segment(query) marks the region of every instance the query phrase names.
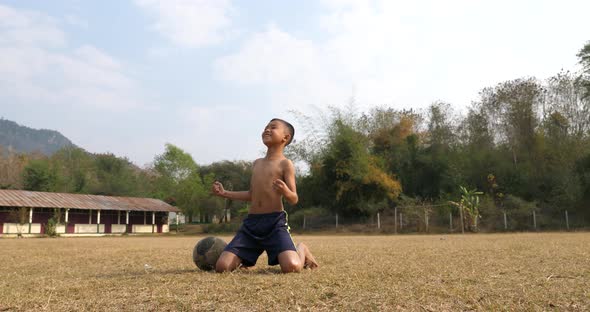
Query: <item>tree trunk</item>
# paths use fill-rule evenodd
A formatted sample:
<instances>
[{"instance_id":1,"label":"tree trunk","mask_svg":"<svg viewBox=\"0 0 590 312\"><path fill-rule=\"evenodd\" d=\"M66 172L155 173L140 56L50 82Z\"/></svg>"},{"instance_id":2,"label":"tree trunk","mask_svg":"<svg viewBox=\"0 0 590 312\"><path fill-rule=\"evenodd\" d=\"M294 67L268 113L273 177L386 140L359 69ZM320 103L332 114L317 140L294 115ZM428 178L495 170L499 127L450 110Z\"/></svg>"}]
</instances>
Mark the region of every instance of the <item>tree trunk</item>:
<instances>
[{"instance_id":1,"label":"tree trunk","mask_svg":"<svg viewBox=\"0 0 590 312\"><path fill-rule=\"evenodd\" d=\"M516 169L517 167L517 158L516 153L514 149L514 146L512 149L513 163L515 167Z\"/></svg>"}]
</instances>

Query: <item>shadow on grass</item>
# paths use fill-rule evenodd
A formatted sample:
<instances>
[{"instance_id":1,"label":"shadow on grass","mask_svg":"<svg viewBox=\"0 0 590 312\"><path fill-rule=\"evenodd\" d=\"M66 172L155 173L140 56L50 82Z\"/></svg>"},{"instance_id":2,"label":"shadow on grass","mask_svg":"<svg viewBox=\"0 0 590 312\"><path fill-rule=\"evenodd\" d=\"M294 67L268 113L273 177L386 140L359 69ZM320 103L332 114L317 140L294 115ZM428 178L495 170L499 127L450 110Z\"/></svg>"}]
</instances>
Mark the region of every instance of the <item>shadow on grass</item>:
<instances>
[{"instance_id":1,"label":"shadow on grass","mask_svg":"<svg viewBox=\"0 0 590 312\"><path fill-rule=\"evenodd\" d=\"M146 270L124 271L116 273L104 274L99 274L92 277L103 279L135 278L149 275L156 276L178 275L182 275L194 273L199 274L218 274L222 275L226 274L255 275L272 275L283 274L278 266L275 267L257 267L246 269L238 269L232 272L222 273L217 273L213 270L209 271L199 270L198 268L190 269L178 269L160 270L158 269Z\"/></svg>"},{"instance_id":2,"label":"shadow on grass","mask_svg":"<svg viewBox=\"0 0 590 312\"><path fill-rule=\"evenodd\" d=\"M137 277L149 275L181 275L198 272L204 272L196 269L182 269L160 270L157 269L147 270L123 271L114 273L104 274L98 274L93 277L107 279L118 278L133 277Z\"/></svg>"},{"instance_id":3,"label":"shadow on grass","mask_svg":"<svg viewBox=\"0 0 590 312\"><path fill-rule=\"evenodd\" d=\"M299 274L304 273L310 271L315 271L308 268L304 269L299 273L283 273L281 270L280 266L276 265L278 266L269 267L271 266L265 267L254 267L246 269L238 269L232 272L224 273L222 274L235 274L256 275L268 275Z\"/></svg>"}]
</instances>

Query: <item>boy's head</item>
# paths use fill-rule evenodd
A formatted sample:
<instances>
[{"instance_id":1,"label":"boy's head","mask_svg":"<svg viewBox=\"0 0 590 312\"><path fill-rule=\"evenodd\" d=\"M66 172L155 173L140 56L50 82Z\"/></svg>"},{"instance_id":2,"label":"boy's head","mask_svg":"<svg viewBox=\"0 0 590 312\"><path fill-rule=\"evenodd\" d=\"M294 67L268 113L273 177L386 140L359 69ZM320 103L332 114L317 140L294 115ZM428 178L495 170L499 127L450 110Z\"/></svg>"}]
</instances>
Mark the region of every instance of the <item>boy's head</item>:
<instances>
[{"instance_id":1,"label":"boy's head","mask_svg":"<svg viewBox=\"0 0 590 312\"><path fill-rule=\"evenodd\" d=\"M279 124L284 128L285 134L289 136L285 145L286 146L290 144L293 140L295 132L293 125L286 121L278 118L274 118L270 120L269 125L274 124L272 123Z\"/></svg>"}]
</instances>

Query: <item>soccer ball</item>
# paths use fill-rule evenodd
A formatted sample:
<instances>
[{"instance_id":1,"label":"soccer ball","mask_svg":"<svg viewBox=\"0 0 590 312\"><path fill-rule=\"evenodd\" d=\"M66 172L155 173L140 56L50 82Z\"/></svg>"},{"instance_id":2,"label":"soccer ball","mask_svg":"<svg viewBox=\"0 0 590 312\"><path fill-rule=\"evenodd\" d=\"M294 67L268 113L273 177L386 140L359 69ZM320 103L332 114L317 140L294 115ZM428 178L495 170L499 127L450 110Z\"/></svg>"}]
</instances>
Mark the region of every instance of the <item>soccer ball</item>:
<instances>
[{"instance_id":1,"label":"soccer ball","mask_svg":"<svg viewBox=\"0 0 590 312\"><path fill-rule=\"evenodd\" d=\"M195 246L193 250L193 260L197 267L202 270L208 271L214 269L217 261L224 249L227 244L225 241L217 237L210 236L203 239L198 242Z\"/></svg>"}]
</instances>

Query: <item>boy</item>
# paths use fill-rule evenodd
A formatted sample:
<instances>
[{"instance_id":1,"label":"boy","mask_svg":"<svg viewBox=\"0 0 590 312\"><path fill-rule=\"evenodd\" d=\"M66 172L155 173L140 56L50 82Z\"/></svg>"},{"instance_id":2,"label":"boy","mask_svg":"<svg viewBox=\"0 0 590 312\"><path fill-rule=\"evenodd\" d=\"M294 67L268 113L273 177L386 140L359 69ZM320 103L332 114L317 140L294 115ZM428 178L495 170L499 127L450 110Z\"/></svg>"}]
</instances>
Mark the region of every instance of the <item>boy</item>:
<instances>
[{"instance_id":1,"label":"boy","mask_svg":"<svg viewBox=\"0 0 590 312\"><path fill-rule=\"evenodd\" d=\"M267 252L269 265L280 264L282 273L299 272L305 267L313 269L319 267L317 262L305 244L300 243L296 248L290 235L287 223L287 216L282 203L283 196L290 204L295 204L299 201L296 190L294 166L291 161L284 156L283 151L286 146L291 143L294 135L294 129L291 124L283 120L275 118L271 120L262 133L262 141L267 147L266 157L254 161L250 186L250 190L237 192L225 191L221 183L217 181L213 183L212 190L213 194L222 197L235 200L250 201L251 205L247 216L233 239L226 247L220 256L216 264L216 272L234 271L238 266L249 267L254 266L258 258L263 251Z\"/></svg>"}]
</instances>

